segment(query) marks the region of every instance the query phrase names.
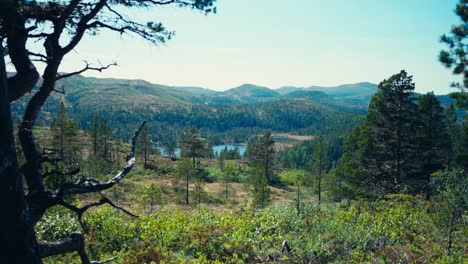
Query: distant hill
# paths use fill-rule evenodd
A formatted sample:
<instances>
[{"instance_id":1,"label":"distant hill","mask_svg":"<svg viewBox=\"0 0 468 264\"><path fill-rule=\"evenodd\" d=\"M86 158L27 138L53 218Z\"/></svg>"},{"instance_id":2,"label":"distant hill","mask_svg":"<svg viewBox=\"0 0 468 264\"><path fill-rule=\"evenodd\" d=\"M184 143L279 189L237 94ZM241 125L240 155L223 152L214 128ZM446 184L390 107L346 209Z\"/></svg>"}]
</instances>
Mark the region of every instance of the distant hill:
<instances>
[{"instance_id":1,"label":"distant hill","mask_svg":"<svg viewBox=\"0 0 468 264\"><path fill-rule=\"evenodd\" d=\"M255 85L251 84L243 84L243 85L228 90L223 92L219 92L206 97L206 101L211 104L235 103L242 104L252 104L264 102L277 98L281 95L270 88Z\"/></svg>"},{"instance_id":2,"label":"distant hill","mask_svg":"<svg viewBox=\"0 0 468 264\"><path fill-rule=\"evenodd\" d=\"M73 76L56 83L59 90L62 86L66 94L53 93L44 106L39 119L39 124L50 124L60 102L64 100L69 114L81 129L90 128L95 111L108 120L115 134L127 138L140 121L148 120L154 141L176 141L183 129L193 126L199 127L205 136L215 142L229 141L245 142L249 136L265 130L310 134L321 133L344 133L357 124L362 116L353 106L334 99L325 93L320 92L300 91L286 95L282 95L276 91L265 87L247 84L222 92L213 91L199 87L176 87L154 84L141 80L130 80L110 78L95 78L79 76ZM11 104L16 119L21 116L31 94Z\"/></svg>"},{"instance_id":3,"label":"distant hill","mask_svg":"<svg viewBox=\"0 0 468 264\"><path fill-rule=\"evenodd\" d=\"M361 112L367 112L367 104L354 104L346 102L342 100L336 99L325 93L320 91L297 90L287 93L280 98L300 98L309 100L335 109L352 112L356 111Z\"/></svg>"},{"instance_id":4,"label":"distant hill","mask_svg":"<svg viewBox=\"0 0 468 264\"><path fill-rule=\"evenodd\" d=\"M302 87L286 86L276 89L277 92L284 95L292 92L301 91L319 91L324 93L330 96L335 99L345 102L350 105L353 105L359 108L366 108L369 102L371 97L377 92L377 85L372 83L366 82L359 82L361 83L350 84L346 84L332 87L316 86Z\"/></svg>"},{"instance_id":5,"label":"distant hill","mask_svg":"<svg viewBox=\"0 0 468 264\"><path fill-rule=\"evenodd\" d=\"M186 127L197 126L205 136L216 142L228 140L245 142L248 136L269 129L278 131L308 134L323 133L344 133L360 122L371 97L376 91L376 85L369 83L350 84L333 87L323 87L313 86L304 88L294 87L285 87L275 90L251 84L246 84L221 92L211 90L200 87L176 87L150 83L143 80L130 80L110 78L97 78L78 76L73 76L56 83L59 90L63 87L65 94L55 93L48 99L41 112L39 122L45 124L50 124L60 102L64 101L70 115L82 129L90 128L94 112L98 112L101 117L108 119L116 134L127 138L140 121L148 120L155 141L174 141ZM27 102L31 94L11 104L15 119L23 114ZM438 96L445 106L452 100L446 96Z\"/></svg>"}]
</instances>

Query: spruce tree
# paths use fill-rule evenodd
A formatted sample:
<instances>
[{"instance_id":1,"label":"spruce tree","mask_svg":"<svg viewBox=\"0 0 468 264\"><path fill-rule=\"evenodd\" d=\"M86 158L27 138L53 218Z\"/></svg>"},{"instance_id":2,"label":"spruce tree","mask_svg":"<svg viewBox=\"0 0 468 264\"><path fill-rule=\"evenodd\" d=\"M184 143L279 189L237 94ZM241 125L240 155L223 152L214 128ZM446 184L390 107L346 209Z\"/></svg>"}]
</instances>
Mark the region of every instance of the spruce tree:
<instances>
[{"instance_id":1,"label":"spruce tree","mask_svg":"<svg viewBox=\"0 0 468 264\"><path fill-rule=\"evenodd\" d=\"M328 144L323 135L320 135L314 140L313 145L312 166L312 170L316 180L317 186L316 190L318 197L318 204L320 205L322 198L321 193L322 195L322 183L323 177L326 172L327 164L327 150Z\"/></svg>"},{"instance_id":2,"label":"spruce tree","mask_svg":"<svg viewBox=\"0 0 468 264\"><path fill-rule=\"evenodd\" d=\"M143 163L145 168L149 166L148 165L149 155L152 154L152 148L153 144L152 142L150 133L147 125L145 125L145 126L142 130L139 141L139 149L143 158Z\"/></svg>"},{"instance_id":3,"label":"spruce tree","mask_svg":"<svg viewBox=\"0 0 468 264\"><path fill-rule=\"evenodd\" d=\"M433 93L428 93L418 98L418 120L420 127L417 137L418 143L418 158L420 169L420 178L417 179L419 184L427 184L430 180L430 175L438 170L443 169L447 159L448 137L444 110L439 101Z\"/></svg>"},{"instance_id":4,"label":"spruce tree","mask_svg":"<svg viewBox=\"0 0 468 264\"><path fill-rule=\"evenodd\" d=\"M199 158L204 157L206 153L206 149L205 142L200 136L198 130L194 128L185 131L180 140L179 144L181 151L181 156L185 158L192 158L192 165L194 169L196 166L196 159Z\"/></svg>"},{"instance_id":5,"label":"spruce tree","mask_svg":"<svg viewBox=\"0 0 468 264\"><path fill-rule=\"evenodd\" d=\"M452 93L451 97L457 100L457 107L468 108L468 94L465 89L468 88L468 72L467 47L466 40L468 36L468 0L460 0L457 4L455 10L456 15L461 19L461 23L453 26L449 34L444 34L441 38L441 42L447 46L447 49L441 51L439 55L439 60L443 65L452 70L453 74L462 76L463 80L463 84L457 83L452 83L452 87L460 89L460 92Z\"/></svg>"},{"instance_id":6,"label":"spruce tree","mask_svg":"<svg viewBox=\"0 0 468 264\"><path fill-rule=\"evenodd\" d=\"M395 192L402 189L410 178L414 177L417 168L415 165L415 131L414 126L416 118L416 105L414 102L413 92L415 87L411 77L403 69L401 72L392 76L388 79L381 82L378 86L378 92L373 97L369 106L369 111L365 123L367 136L364 152L363 166L372 171L374 184L377 188L381 188L385 192Z\"/></svg>"},{"instance_id":7,"label":"spruce tree","mask_svg":"<svg viewBox=\"0 0 468 264\"><path fill-rule=\"evenodd\" d=\"M258 143L250 142L247 147L248 157L252 176L251 181L254 188L253 193L254 198L253 201L253 206L263 208L269 204L271 191L268 186L268 185L272 183L274 175L273 169L274 165L274 156L275 152L274 145L274 141L271 136L270 131L261 136Z\"/></svg>"},{"instance_id":8,"label":"spruce tree","mask_svg":"<svg viewBox=\"0 0 468 264\"><path fill-rule=\"evenodd\" d=\"M69 165L76 162L76 158L80 149L80 145L78 135L78 127L67 115L65 106L62 101L59 106L58 111L53 120L51 129L52 131L53 145L57 152L58 156L64 164Z\"/></svg>"},{"instance_id":9,"label":"spruce tree","mask_svg":"<svg viewBox=\"0 0 468 264\"><path fill-rule=\"evenodd\" d=\"M111 152L110 154L111 145L110 141L111 135L111 130L109 125L107 119L103 119L100 123L98 128L99 132L98 133L101 139L97 141L100 143L100 152L101 158L105 160L106 161L110 161Z\"/></svg>"},{"instance_id":10,"label":"spruce tree","mask_svg":"<svg viewBox=\"0 0 468 264\"><path fill-rule=\"evenodd\" d=\"M274 168L274 164L275 150L274 146L275 142L271 136L271 132L267 132L261 137L255 151L256 153L257 164L261 166L263 173L264 177L267 179L267 183L270 184L273 182L274 174L273 170Z\"/></svg>"},{"instance_id":11,"label":"spruce tree","mask_svg":"<svg viewBox=\"0 0 468 264\"><path fill-rule=\"evenodd\" d=\"M454 164L454 161L456 153L456 148L458 140L459 131L457 122L457 118L454 105L452 104L446 109L445 114L445 120L447 131L447 147L446 162L445 166L446 166L448 170L451 170Z\"/></svg>"}]
</instances>

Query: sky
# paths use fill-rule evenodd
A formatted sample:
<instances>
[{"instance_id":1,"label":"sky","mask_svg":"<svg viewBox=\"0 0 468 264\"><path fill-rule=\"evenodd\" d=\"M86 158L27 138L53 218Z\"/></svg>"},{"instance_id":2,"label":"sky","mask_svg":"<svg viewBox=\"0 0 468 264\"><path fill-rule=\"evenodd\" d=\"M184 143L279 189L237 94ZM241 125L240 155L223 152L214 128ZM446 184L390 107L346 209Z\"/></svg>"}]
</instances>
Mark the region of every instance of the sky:
<instances>
[{"instance_id":1,"label":"sky","mask_svg":"<svg viewBox=\"0 0 468 264\"><path fill-rule=\"evenodd\" d=\"M83 59L104 64L115 61L120 65L101 73L88 72L87 76L141 79L160 84L179 86L200 86L215 90L224 90L248 83L277 88L284 86L309 86L313 85L330 86L367 81L377 83L405 68L414 78L417 92L433 91L437 94L444 94L453 91L448 84L459 79L437 61L437 56L443 45L439 43L440 35L449 32L452 25L460 22L453 11L458 0L241 0L217 0L217 14L205 15L192 10L175 7L169 7L147 10L138 9L128 12L141 20L161 21L168 29L176 31L176 36L164 45L153 46L139 38L103 32L98 36L87 36L73 53L63 61L61 71L72 71L81 67Z\"/></svg>"}]
</instances>

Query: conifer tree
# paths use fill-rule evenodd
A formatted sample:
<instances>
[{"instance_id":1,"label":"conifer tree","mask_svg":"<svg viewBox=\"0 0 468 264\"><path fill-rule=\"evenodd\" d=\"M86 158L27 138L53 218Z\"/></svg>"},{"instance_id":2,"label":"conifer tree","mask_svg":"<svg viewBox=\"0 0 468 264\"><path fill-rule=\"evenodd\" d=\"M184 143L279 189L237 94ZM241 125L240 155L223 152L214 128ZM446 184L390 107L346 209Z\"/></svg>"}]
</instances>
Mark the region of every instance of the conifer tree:
<instances>
[{"instance_id":1,"label":"conifer tree","mask_svg":"<svg viewBox=\"0 0 468 264\"><path fill-rule=\"evenodd\" d=\"M100 135L100 140L97 141L100 142L100 154L102 158L106 161L110 161L110 146L111 130L109 125L107 119L102 119L99 125L98 132L99 137Z\"/></svg>"},{"instance_id":2,"label":"conifer tree","mask_svg":"<svg viewBox=\"0 0 468 264\"><path fill-rule=\"evenodd\" d=\"M274 170L274 164L275 150L274 146L275 142L271 136L271 132L267 132L261 137L259 143L256 147L256 157L258 164L262 169L264 177L267 179L267 183L270 184L272 183L274 175L273 168Z\"/></svg>"},{"instance_id":3,"label":"conifer tree","mask_svg":"<svg viewBox=\"0 0 468 264\"><path fill-rule=\"evenodd\" d=\"M418 108L414 101L414 84L411 77L404 70L377 85L379 90L372 98L369 106L369 110L363 125L355 129L346 142L343 156L334 172L336 183L331 190L336 197L343 197L352 198L356 196L371 197L375 198L384 194L399 192L405 190L418 193L424 185L414 184L421 181L420 167L417 160L418 143L416 133L423 122L417 121ZM427 184L427 178L423 179ZM426 112L424 107L421 111Z\"/></svg>"},{"instance_id":4,"label":"conifer tree","mask_svg":"<svg viewBox=\"0 0 468 264\"><path fill-rule=\"evenodd\" d=\"M328 144L323 135L320 135L314 140L313 145L312 166L313 173L315 176L317 185L318 203L320 205L322 198L321 193L322 195L322 181L323 177L326 172L327 164L327 150Z\"/></svg>"},{"instance_id":5,"label":"conifer tree","mask_svg":"<svg viewBox=\"0 0 468 264\"><path fill-rule=\"evenodd\" d=\"M446 166L447 170L451 170L454 164L454 161L456 153L456 147L459 133L458 132L457 118L454 105L452 104L446 109L445 114L445 120L447 131L447 153Z\"/></svg>"},{"instance_id":6,"label":"conifer tree","mask_svg":"<svg viewBox=\"0 0 468 264\"><path fill-rule=\"evenodd\" d=\"M149 166L148 165L149 155L152 154L152 146L153 146L150 133L147 125L146 124L142 131L140 136L139 145L140 150L143 157L143 163L145 168Z\"/></svg>"},{"instance_id":7,"label":"conifer tree","mask_svg":"<svg viewBox=\"0 0 468 264\"><path fill-rule=\"evenodd\" d=\"M417 136L418 146L417 156L419 161L420 171L422 183L425 184L429 183L431 174L443 168L447 158L448 137L444 110L439 101L433 93L428 93L418 98L418 121L420 125L420 129Z\"/></svg>"},{"instance_id":8,"label":"conifer tree","mask_svg":"<svg viewBox=\"0 0 468 264\"><path fill-rule=\"evenodd\" d=\"M206 150L205 141L201 138L197 129L193 128L185 131L180 140L179 144L181 151L181 156L187 158L192 158L192 165L194 169L196 166L196 158L200 158L205 156Z\"/></svg>"},{"instance_id":9,"label":"conifer tree","mask_svg":"<svg viewBox=\"0 0 468 264\"><path fill-rule=\"evenodd\" d=\"M58 111L53 120L51 129L52 129L53 144L58 153L58 157L67 165L69 165L76 161L76 157L79 151L80 147L78 136L78 127L67 115L64 103L62 101L59 106Z\"/></svg>"},{"instance_id":10,"label":"conifer tree","mask_svg":"<svg viewBox=\"0 0 468 264\"><path fill-rule=\"evenodd\" d=\"M382 188L384 192L395 192L404 187L405 181L414 176L417 169L414 162L415 156L415 131L414 126L416 118L416 105L414 102L413 92L415 87L411 77L403 69L401 72L392 76L388 79L381 82L378 86L378 91L373 97L371 101L365 123L366 129L366 143L364 153L363 165L372 171L374 183L376 187Z\"/></svg>"},{"instance_id":11,"label":"conifer tree","mask_svg":"<svg viewBox=\"0 0 468 264\"><path fill-rule=\"evenodd\" d=\"M468 94L465 89L468 88L468 72L467 47L466 40L468 36L468 0L460 0L457 4L455 10L456 15L460 18L461 22L460 24L452 26L450 34L444 34L441 38L441 42L447 46L447 49L441 51L439 55L439 60L443 65L452 70L453 74L462 76L463 80L463 84L457 83L452 83L452 87L458 88L461 92L452 93L451 96L457 100L457 106L467 108L468 106Z\"/></svg>"},{"instance_id":12,"label":"conifer tree","mask_svg":"<svg viewBox=\"0 0 468 264\"><path fill-rule=\"evenodd\" d=\"M247 146L249 163L251 167L252 177L251 181L254 188L254 193L253 206L264 208L270 201L270 197L271 191L268 186L273 181L274 173L273 175L274 157L275 152L274 145L274 141L271 136L270 131L261 136L258 143L251 143Z\"/></svg>"}]
</instances>

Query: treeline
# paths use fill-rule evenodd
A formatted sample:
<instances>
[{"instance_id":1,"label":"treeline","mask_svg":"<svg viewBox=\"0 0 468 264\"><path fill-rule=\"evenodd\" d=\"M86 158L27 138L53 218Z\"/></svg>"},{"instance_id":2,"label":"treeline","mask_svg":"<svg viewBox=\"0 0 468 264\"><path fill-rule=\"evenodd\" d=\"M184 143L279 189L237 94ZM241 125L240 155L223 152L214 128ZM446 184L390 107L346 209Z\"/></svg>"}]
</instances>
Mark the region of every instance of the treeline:
<instances>
[{"instance_id":1,"label":"treeline","mask_svg":"<svg viewBox=\"0 0 468 264\"><path fill-rule=\"evenodd\" d=\"M40 117L39 125L50 126L52 122L50 116L54 116L58 110L58 106L62 100L67 106L67 113L82 130L91 130L93 124L95 111L99 114L100 118L107 121L114 135L126 139L130 138L133 130L141 120L147 120L153 141L175 144L182 135L183 131L192 127L197 127L202 135L212 141L215 145L227 142L240 143L246 142L250 135L264 133L268 130L287 132L294 131L299 134L317 134L350 131L352 127L362 122L362 114L342 111L309 100L296 98L280 99L259 104L245 105L216 105L212 106L197 104L189 105L177 104L151 107L147 105L130 105L132 104L103 106L97 103L93 108L81 108L79 99L72 96L65 96L64 98L54 97L49 98ZM20 101L11 106L17 117L21 116L24 106Z\"/></svg>"}]
</instances>

